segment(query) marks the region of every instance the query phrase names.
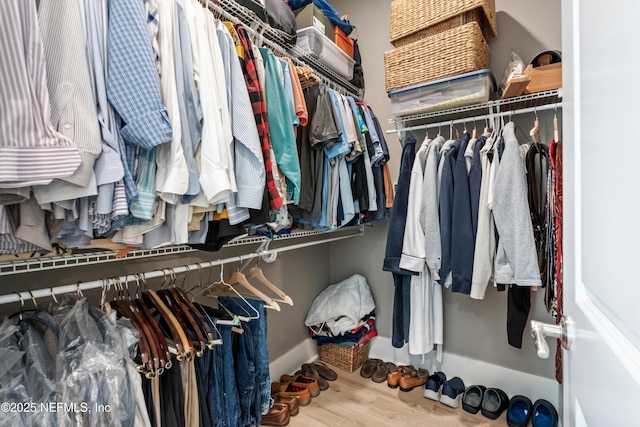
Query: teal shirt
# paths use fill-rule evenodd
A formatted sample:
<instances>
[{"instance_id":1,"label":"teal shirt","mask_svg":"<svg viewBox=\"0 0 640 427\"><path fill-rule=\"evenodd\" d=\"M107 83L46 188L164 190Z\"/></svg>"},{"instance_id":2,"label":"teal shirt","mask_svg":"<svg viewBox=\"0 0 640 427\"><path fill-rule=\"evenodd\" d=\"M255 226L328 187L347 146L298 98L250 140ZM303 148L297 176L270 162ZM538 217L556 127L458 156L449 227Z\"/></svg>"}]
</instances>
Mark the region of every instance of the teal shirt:
<instances>
[{"instance_id":1,"label":"teal shirt","mask_svg":"<svg viewBox=\"0 0 640 427\"><path fill-rule=\"evenodd\" d=\"M275 155L277 164L286 178L287 184L287 200L292 200L297 206L300 198L301 176L299 158L284 87L280 76L281 70L278 60L269 48L259 48L263 59L266 77L265 91L266 95L267 119L272 147Z\"/></svg>"}]
</instances>

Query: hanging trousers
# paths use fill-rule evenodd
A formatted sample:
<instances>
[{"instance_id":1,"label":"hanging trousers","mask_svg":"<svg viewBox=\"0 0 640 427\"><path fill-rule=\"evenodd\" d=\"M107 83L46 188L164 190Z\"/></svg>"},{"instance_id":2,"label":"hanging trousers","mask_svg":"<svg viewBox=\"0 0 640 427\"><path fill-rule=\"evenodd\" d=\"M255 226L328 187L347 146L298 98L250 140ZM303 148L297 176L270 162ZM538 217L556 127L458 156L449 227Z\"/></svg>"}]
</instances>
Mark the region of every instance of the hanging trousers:
<instances>
[{"instance_id":1,"label":"hanging trousers","mask_svg":"<svg viewBox=\"0 0 640 427\"><path fill-rule=\"evenodd\" d=\"M523 333L526 326L531 305L530 296L531 291L529 287L513 285L509 285L508 294L507 329L508 341L511 346L518 348L522 348Z\"/></svg>"}]
</instances>

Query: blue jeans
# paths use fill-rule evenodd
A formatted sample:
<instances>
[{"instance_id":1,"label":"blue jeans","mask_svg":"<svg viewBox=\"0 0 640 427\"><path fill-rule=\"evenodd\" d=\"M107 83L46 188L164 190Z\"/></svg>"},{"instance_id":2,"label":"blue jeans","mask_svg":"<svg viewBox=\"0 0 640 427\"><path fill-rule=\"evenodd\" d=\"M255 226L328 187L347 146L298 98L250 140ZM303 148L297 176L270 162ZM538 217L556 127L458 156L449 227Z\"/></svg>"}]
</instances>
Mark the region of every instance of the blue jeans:
<instances>
[{"instance_id":1,"label":"blue jeans","mask_svg":"<svg viewBox=\"0 0 640 427\"><path fill-rule=\"evenodd\" d=\"M254 390L250 411L251 415L251 419L255 425L260 425L261 421L261 416L269 411L271 403L269 364L269 357L267 345L267 324L266 311L262 300L246 299L252 308L246 306L246 304L243 300L238 298L220 297L220 301L229 309L236 312L244 312L243 308L250 313L254 313L253 309L258 312L259 318L243 324L246 336L247 330L251 331L252 347L253 345L252 357L255 370L253 391Z\"/></svg>"}]
</instances>

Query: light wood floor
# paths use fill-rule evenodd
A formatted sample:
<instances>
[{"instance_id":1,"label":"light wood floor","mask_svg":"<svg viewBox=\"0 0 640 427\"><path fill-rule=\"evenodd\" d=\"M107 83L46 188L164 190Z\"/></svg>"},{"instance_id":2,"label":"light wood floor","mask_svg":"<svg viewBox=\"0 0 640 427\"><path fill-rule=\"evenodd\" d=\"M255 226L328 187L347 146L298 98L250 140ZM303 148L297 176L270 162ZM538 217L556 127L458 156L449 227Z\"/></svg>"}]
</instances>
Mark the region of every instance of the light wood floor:
<instances>
[{"instance_id":1,"label":"light wood floor","mask_svg":"<svg viewBox=\"0 0 640 427\"><path fill-rule=\"evenodd\" d=\"M461 403L458 408L454 409L440 403L422 397L423 389L416 388L409 393L387 387L386 382L379 384L359 376L359 370L352 373L336 369L339 379L330 383L330 388L313 399L310 405L301 407L298 415L291 418L290 427L301 427L328 426L332 427L347 426L377 426L464 427L479 427L506 426L506 420L504 412L496 421L488 420L479 412L475 415L463 411Z\"/></svg>"}]
</instances>

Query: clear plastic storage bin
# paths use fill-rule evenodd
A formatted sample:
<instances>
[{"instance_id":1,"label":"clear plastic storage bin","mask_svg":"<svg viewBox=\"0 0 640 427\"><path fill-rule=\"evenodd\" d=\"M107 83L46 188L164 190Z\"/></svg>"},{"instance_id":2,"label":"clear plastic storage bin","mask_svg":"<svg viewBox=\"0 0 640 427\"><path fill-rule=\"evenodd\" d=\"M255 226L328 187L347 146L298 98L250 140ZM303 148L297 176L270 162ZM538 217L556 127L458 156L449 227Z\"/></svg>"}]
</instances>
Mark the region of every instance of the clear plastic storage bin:
<instances>
[{"instance_id":1,"label":"clear plastic storage bin","mask_svg":"<svg viewBox=\"0 0 640 427\"><path fill-rule=\"evenodd\" d=\"M387 93L391 100L391 111L393 115L400 116L412 115L458 107L487 102L495 90L495 80L490 70L486 69L463 74L445 79L438 80L393 91Z\"/></svg>"},{"instance_id":2,"label":"clear plastic storage bin","mask_svg":"<svg viewBox=\"0 0 640 427\"><path fill-rule=\"evenodd\" d=\"M314 56L338 74L348 80L352 80L355 61L351 58L330 39L324 35L321 31L314 27L307 27L297 30L297 46L304 51Z\"/></svg>"}]
</instances>

